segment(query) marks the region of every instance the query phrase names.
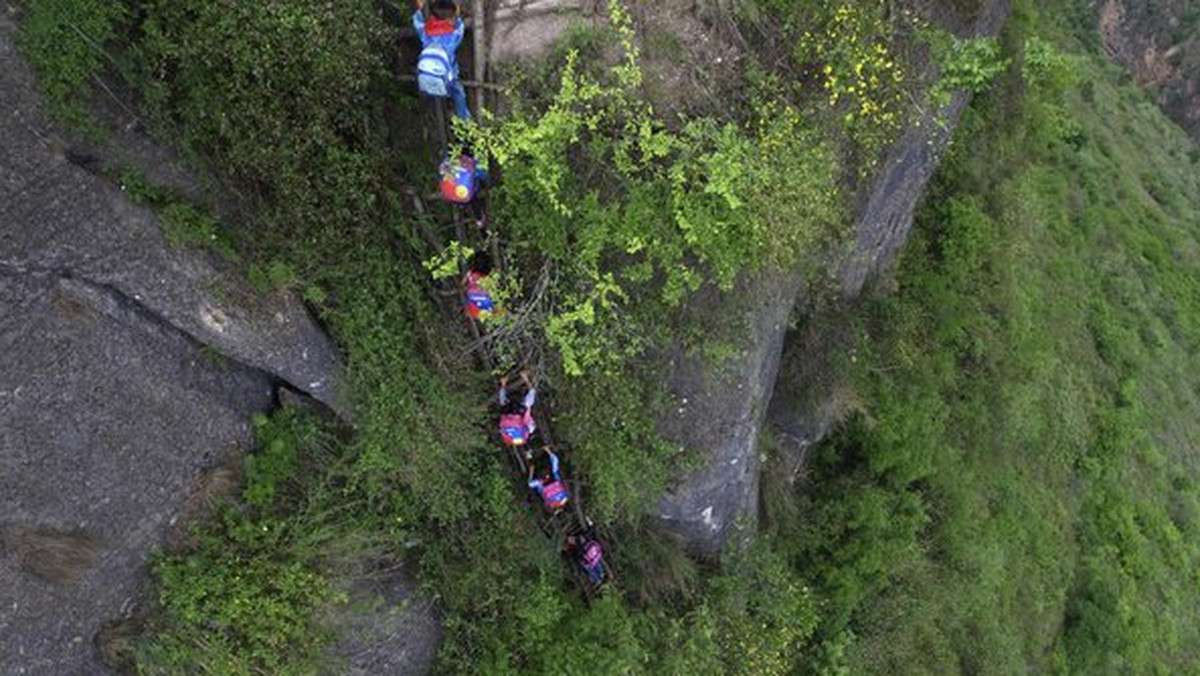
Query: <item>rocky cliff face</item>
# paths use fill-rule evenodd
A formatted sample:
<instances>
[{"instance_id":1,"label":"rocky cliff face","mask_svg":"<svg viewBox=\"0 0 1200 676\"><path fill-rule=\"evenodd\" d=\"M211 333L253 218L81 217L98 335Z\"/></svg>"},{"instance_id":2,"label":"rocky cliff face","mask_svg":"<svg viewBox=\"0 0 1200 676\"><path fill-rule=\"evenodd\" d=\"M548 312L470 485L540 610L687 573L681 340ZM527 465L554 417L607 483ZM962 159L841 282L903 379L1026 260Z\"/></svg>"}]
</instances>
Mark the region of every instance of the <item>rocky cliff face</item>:
<instances>
[{"instance_id":1,"label":"rocky cliff face","mask_svg":"<svg viewBox=\"0 0 1200 676\"><path fill-rule=\"evenodd\" d=\"M758 434L769 398L770 386L775 380L790 311L800 287L799 277L772 275L754 280L742 280L730 298L714 294L696 299L692 302L736 315L745 327L739 354L715 367L679 349L670 358L666 387L677 407L660 423L661 431L672 440L704 455L708 463L685 477L659 500L653 513L668 530L682 538L695 553L705 556L719 552L739 519L751 518L757 512L759 467Z\"/></svg>"},{"instance_id":2,"label":"rocky cliff face","mask_svg":"<svg viewBox=\"0 0 1200 676\"><path fill-rule=\"evenodd\" d=\"M489 29L487 51L491 62L503 63L541 54L553 44L567 29L576 24L593 25L601 14L603 8L600 0L498 0L489 4Z\"/></svg>"},{"instance_id":3,"label":"rocky cliff face","mask_svg":"<svg viewBox=\"0 0 1200 676\"><path fill-rule=\"evenodd\" d=\"M1200 142L1200 15L1193 0L1098 0L1093 3L1096 13L1101 45L1110 58L1129 69L1139 83L1149 89L1164 112L1184 129L1195 141Z\"/></svg>"},{"instance_id":4,"label":"rocky cliff face","mask_svg":"<svg viewBox=\"0 0 1200 676\"><path fill-rule=\"evenodd\" d=\"M46 124L30 73L16 54L11 6L0 5L0 285L0 647L0 674L87 674L103 672L91 641L103 622L129 611L144 582L147 557L204 489L204 474L228 455L252 448L251 413L270 408L278 385L302 391L340 409L335 387L341 371L336 350L295 298L284 294L263 298L223 278L205 255L168 249L152 212L131 203L117 186L95 174Z\"/></svg>"},{"instance_id":5,"label":"rocky cliff face","mask_svg":"<svg viewBox=\"0 0 1200 676\"><path fill-rule=\"evenodd\" d=\"M672 361L668 388L690 407L663 425L669 437L700 452L708 462L704 468L678 478L675 488L660 501L656 513L664 526L684 539L695 553L705 556L718 554L734 524L753 522L757 513L758 451L759 435L769 408L772 422L782 432L775 441L800 453L828 430L829 405L798 405L826 399L834 393L812 396L810 383L776 379L787 332L787 319L804 294L805 286L792 277L779 275L747 284L736 293L711 303L710 312L721 313L744 307L752 320L741 357L717 372L680 357ZM853 298L891 264L911 229L914 212L957 121L968 102L967 94L957 93L945 110L933 112L907 131L887 154L884 167L855 220L853 247L837 266L842 298ZM1009 11L1008 0L991 0L983 4L971 33L988 35L998 33ZM934 123L937 115L946 125Z\"/></svg>"}]
</instances>

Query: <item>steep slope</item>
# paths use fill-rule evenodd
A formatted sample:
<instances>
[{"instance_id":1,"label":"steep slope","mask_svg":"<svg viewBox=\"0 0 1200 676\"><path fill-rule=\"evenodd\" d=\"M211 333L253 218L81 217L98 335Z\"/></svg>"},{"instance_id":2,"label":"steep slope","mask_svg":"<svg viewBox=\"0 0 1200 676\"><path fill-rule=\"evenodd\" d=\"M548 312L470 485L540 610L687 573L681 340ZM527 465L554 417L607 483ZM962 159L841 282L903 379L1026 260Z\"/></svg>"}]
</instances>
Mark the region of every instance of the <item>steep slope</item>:
<instances>
[{"instance_id":1,"label":"steep slope","mask_svg":"<svg viewBox=\"0 0 1200 676\"><path fill-rule=\"evenodd\" d=\"M833 371L846 374L842 421L827 442L817 446L794 487L772 474L764 487L767 530L820 592L828 612L823 638L843 651L851 673L1189 673L1195 669L1198 634L1196 567L1200 560L1196 450L1197 369L1200 184L1186 136L1096 51L1081 48L1055 8L1026 3L1009 35L1042 65L1014 75L973 105L928 198L900 260L893 292L842 311L843 333L797 331L795 345L825 350ZM796 367L813 354L795 348L782 369L787 379L820 370Z\"/></svg>"},{"instance_id":2,"label":"steep slope","mask_svg":"<svg viewBox=\"0 0 1200 676\"><path fill-rule=\"evenodd\" d=\"M757 479L759 475L759 431L774 396L780 402L773 408L773 422L789 439L812 440L806 421L795 418L792 388L805 385L789 382L775 383L791 312L808 288L799 275L772 275L766 280L744 284L738 291L721 298L697 299L702 314L742 316L750 330L738 340L742 353L715 371L696 361L675 356L667 383L675 401L688 403L664 422L664 429L673 440L698 452L708 462L704 468L678 477L674 488L657 504L656 513L668 529L684 538L697 554L712 555L720 551L731 526L743 520L753 522L757 514ZM853 246L831 265L839 271L840 296L845 299L855 298L871 278L887 270L907 237L918 202L970 97L958 91L943 111L931 111L912 125L886 153L886 160L854 222ZM1004 23L1010 5L1006 0L984 3L972 33L976 35L995 35Z\"/></svg>"},{"instance_id":3,"label":"steep slope","mask_svg":"<svg viewBox=\"0 0 1200 676\"><path fill-rule=\"evenodd\" d=\"M31 74L18 58L14 45L15 23L6 14L0 27L0 55L6 64L0 82L8 112L3 121L5 142L0 159L4 170L0 207L6 227L2 261L9 269L69 276L86 283L111 289L201 344L208 344L229 358L265 372L339 410L334 384L341 369L338 353L293 294L263 296L224 281L213 261L203 256L185 256L168 249L149 210L135 207L116 187L89 173L94 161L80 155L52 132L41 114ZM102 217L125 225L120 227L102 222Z\"/></svg>"}]
</instances>

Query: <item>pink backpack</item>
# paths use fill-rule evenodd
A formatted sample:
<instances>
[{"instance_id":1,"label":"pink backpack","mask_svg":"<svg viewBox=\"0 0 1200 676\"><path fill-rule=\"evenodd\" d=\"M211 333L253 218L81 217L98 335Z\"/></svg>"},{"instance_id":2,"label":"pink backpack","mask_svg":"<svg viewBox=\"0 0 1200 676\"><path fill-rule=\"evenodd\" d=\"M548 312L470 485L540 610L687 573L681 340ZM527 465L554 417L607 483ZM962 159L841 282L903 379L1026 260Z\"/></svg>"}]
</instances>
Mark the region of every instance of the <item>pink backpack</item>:
<instances>
[{"instance_id":1,"label":"pink backpack","mask_svg":"<svg viewBox=\"0 0 1200 676\"><path fill-rule=\"evenodd\" d=\"M501 437L504 443L515 446L520 446L526 444L529 440L528 428L525 426L524 414L506 414L500 416L499 424Z\"/></svg>"},{"instance_id":2,"label":"pink backpack","mask_svg":"<svg viewBox=\"0 0 1200 676\"><path fill-rule=\"evenodd\" d=\"M592 540L585 545L582 557L582 563L585 568L593 568L601 561L603 552L601 544L597 540Z\"/></svg>"},{"instance_id":3,"label":"pink backpack","mask_svg":"<svg viewBox=\"0 0 1200 676\"><path fill-rule=\"evenodd\" d=\"M549 509L556 510L561 508L567 504L569 497L566 487L560 482L556 480L546 485L542 490L542 494L545 504Z\"/></svg>"}]
</instances>

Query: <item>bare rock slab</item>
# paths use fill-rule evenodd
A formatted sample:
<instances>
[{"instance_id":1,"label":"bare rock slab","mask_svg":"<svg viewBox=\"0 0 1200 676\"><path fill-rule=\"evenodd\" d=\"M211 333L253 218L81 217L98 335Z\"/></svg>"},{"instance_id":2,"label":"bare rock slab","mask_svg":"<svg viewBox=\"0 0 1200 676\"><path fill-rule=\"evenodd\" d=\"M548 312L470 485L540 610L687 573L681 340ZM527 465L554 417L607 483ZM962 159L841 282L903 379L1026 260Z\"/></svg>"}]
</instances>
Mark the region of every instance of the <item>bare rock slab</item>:
<instances>
[{"instance_id":1,"label":"bare rock slab","mask_svg":"<svg viewBox=\"0 0 1200 676\"><path fill-rule=\"evenodd\" d=\"M0 270L0 526L3 530L0 578L0 674L87 674L104 672L93 654L92 637L102 623L128 609L142 589L146 559L181 513L197 477L232 448L249 449L254 441L248 415L271 406L272 385L263 374L232 363L218 364L186 335L143 316L135 305L122 305L118 298L66 278L34 273L8 274ZM23 551L22 529L83 534L96 543L93 564L56 583L31 573L30 553Z\"/></svg>"},{"instance_id":2,"label":"bare rock slab","mask_svg":"<svg viewBox=\"0 0 1200 676\"><path fill-rule=\"evenodd\" d=\"M104 674L91 640L104 622L129 610L145 588L147 559L181 515L200 476L232 450L252 447L251 413L272 407L274 385L283 382L341 410L335 391L341 370L337 350L292 295L262 297L228 284L205 254L168 249L152 212L129 202L118 186L69 160L44 117L31 74L15 52L12 5L0 2L0 674Z\"/></svg>"},{"instance_id":3,"label":"bare rock slab","mask_svg":"<svg viewBox=\"0 0 1200 676\"><path fill-rule=\"evenodd\" d=\"M494 6L494 13L489 24L489 60L495 62L506 62L535 56L545 51L574 24L593 25L604 6L597 0L500 0Z\"/></svg>"},{"instance_id":4,"label":"bare rock slab","mask_svg":"<svg viewBox=\"0 0 1200 676\"><path fill-rule=\"evenodd\" d=\"M284 292L261 296L226 280L207 256L168 249L152 210L133 205L118 189L69 161L45 123L31 73L19 60L13 38L15 27L10 16L0 16L0 140L0 264L12 271L68 276L112 289L142 306L150 313L229 358L269 374L344 413L335 389L342 370L337 350L294 295Z\"/></svg>"}]
</instances>

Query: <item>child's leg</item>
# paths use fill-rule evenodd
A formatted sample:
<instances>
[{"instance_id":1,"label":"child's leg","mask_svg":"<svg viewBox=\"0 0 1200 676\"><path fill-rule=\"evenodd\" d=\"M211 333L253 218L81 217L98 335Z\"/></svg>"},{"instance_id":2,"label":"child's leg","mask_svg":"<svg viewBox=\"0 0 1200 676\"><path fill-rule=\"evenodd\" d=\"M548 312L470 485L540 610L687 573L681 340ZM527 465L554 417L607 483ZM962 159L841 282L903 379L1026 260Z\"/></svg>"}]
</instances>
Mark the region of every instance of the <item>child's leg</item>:
<instances>
[{"instance_id":1,"label":"child's leg","mask_svg":"<svg viewBox=\"0 0 1200 676\"><path fill-rule=\"evenodd\" d=\"M471 120L471 114L468 107L465 89L461 81L456 78L449 88L450 95L454 102L457 116L465 120Z\"/></svg>"}]
</instances>

